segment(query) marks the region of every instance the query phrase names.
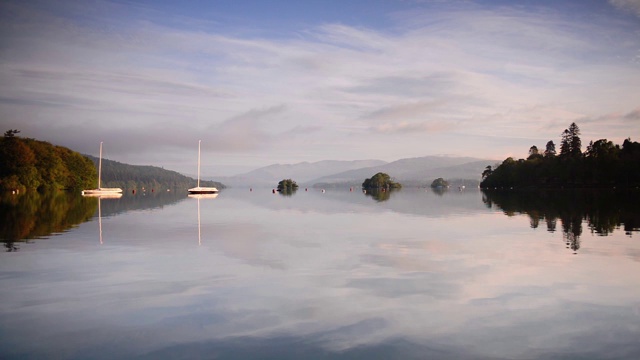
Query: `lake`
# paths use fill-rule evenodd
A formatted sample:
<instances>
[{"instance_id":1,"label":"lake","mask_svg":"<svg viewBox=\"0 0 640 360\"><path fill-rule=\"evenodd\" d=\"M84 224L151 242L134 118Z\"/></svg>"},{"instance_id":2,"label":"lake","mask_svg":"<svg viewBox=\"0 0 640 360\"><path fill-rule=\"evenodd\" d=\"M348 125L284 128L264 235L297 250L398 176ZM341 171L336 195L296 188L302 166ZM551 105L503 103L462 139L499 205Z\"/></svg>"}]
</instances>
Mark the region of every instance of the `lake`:
<instances>
[{"instance_id":1,"label":"lake","mask_svg":"<svg viewBox=\"0 0 640 360\"><path fill-rule=\"evenodd\" d=\"M127 194L119 199L98 199L63 193L4 195L0 202L0 234L5 248L0 254L0 359L501 359L640 359L640 197L637 191L562 191L539 193L495 192L486 194L476 189L435 192L430 189L406 189L390 193L365 194L360 191L301 189L291 195L273 194L270 189L225 189L215 198L188 198L184 193Z\"/></svg>"}]
</instances>

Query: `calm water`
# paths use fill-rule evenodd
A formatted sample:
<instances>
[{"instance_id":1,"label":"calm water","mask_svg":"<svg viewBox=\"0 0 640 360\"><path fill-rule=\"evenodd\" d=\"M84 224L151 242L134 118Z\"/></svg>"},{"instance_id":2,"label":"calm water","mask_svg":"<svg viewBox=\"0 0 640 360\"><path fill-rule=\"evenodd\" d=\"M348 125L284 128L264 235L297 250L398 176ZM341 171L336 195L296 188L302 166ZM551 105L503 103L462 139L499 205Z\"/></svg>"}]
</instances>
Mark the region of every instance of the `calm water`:
<instances>
[{"instance_id":1,"label":"calm water","mask_svg":"<svg viewBox=\"0 0 640 360\"><path fill-rule=\"evenodd\" d=\"M0 258L0 358L5 359L252 359L461 359L640 358L640 199L637 193L507 193L485 194L474 189L437 194L430 190L406 189L395 193L372 196L341 190L301 190L290 197L271 193L270 189L228 189L214 199L193 199L181 194L153 194L101 200L56 194L1 198L1 235L5 246Z\"/></svg>"}]
</instances>

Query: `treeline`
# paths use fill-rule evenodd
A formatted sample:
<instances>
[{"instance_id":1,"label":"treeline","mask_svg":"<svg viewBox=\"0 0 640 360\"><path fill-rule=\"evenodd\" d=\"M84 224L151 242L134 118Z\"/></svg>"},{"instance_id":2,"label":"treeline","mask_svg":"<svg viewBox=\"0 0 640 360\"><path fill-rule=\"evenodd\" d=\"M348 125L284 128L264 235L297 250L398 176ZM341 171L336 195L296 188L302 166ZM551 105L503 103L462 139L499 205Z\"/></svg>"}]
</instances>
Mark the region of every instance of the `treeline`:
<instances>
[{"instance_id":1,"label":"treeline","mask_svg":"<svg viewBox=\"0 0 640 360\"><path fill-rule=\"evenodd\" d=\"M111 160L102 159L102 173L101 186L106 187L117 187L130 190L153 190L158 191L168 189L186 189L196 186L196 179L181 174L177 172L153 166L142 166L126 164ZM219 189L226 188L223 184L213 181L200 180L200 186L215 187ZM97 168L99 159L95 157L89 156Z\"/></svg>"},{"instance_id":2,"label":"treeline","mask_svg":"<svg viewBox=\"0 0 640 360\"><path fill-rule=\"evenodd\" d=\"M621 146L605 139L590 142L585 151L581 150L582 144L579 127L573 122L562 134L560 149L560 153L556 154L556 147L552 140L548 142L544 151L540 151L535 145L530 148L528 158L516 160L510 157L505 160L494 169L488 165L482 175L483 179L480 185L483 188L553 188L567 187L578 188L584 187L601 188L624 187L640 187L640 143L626 139Z\"/></svg>"},{"instance_id":3,"label":"treeline","mask_svg":"<svg viewBox=\"0 0 640 360\"><path fill-rule=\"evenodd\" d=\"M96 188L98 183L98 158L81 154L64 147L53 145L47 142L17 136L19 130L8 130L0 140L0 191L24 191L28 189L36 189L40 191L52 189L79 190ZM187 189L196 185L197 180L172 171L152 166L136 166L103 159L102 164L102 172L101 187L118 187L129 190L157 190L174 189L178 190ZM200 180L201 186L210 186L223 189L224 185L218 182Z\"/></svg>"},{"instance_id":4,"label":"treeline","mask_svg":"<svg viewBox=\"0 0 640 360\"><path fill-rule=\"evenodd\" d=\"M92 161L79 153L64 147L56 146L47 142L15 136L19 130L8 130L0 140L0 190L17 190L36 189L40 190L49 189L66 189L77 190L94 187L97 182L97 171Z\"/></svg>"}]
</instances>

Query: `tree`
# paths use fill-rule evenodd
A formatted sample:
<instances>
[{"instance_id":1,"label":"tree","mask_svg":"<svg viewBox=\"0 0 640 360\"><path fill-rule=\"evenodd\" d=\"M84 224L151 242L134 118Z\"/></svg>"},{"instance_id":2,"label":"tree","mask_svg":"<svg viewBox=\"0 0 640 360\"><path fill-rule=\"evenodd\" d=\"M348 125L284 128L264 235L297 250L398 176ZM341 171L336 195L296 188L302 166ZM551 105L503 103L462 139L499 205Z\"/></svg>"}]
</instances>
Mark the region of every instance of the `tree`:
<instances>
[{"instance_id":1,"label":"tree","mask_svg":"<svg viewBox=\"0 0 640 360\"><path fill-rule=\"evenodd\" d=\"M484 179L492 174L492 166L490 165L486 167L482 174L482 179Z\"/></svg>"},{"instance_id":2,"label":"tree","mask_svg":"<svg viewBox=\"0 0 640 360\"><path fill-rule=\"evenodd\" d=\"M403 186L399 183L393 181L389 175L385 173L379 172L370 178L365 180L362 184L362 188L367 189L380 189L384 188L389 189L401 188Z\"/></svg>"},{"instance_id":3,"label":"tree","mask_svg":"<svg viewBox=\"0 0 640 360\"><path fill-rule=\"evenodd\" d=\"M16 133L17 134L21 132L18 130L12 129L10 129L6 131L4 135L5 138L11 138L15 137Z\"/></svg>"},{"instance_id":4,"label":"tree","mask_svg":"<svg viewBox=\"0 0 640 360\"><path fill-rule=\"evenodd\" d=\"M277 186L277 190L282 193L291 193L297 190L299 186L298 186L296 182L291 179L284 179L279 182Z\"/></svg>"},{"instance_id":5,"label":"tree","mask_svg":"<svg viewBox=\"0 0 640 360\"><path fill-rule=\"evenodd\" d=\"M556 155L556 147L554 142L553 141L549 141L546 145L546 149L544 153L544 157L547 158L555 157Z\"/></svg>"},{"instance_id":6,"label":"tree","mask_svg":"<svg viewBox=\"0 0 640 360\"><path fill-rule=\"evenodd\" d=\"M436 178L431 184L431 188L445 188L449 187L449 183L445 180L442 178Z\"/></svg>"},{"instance_id":7,"label":"tree","mask_svg":"<svg viewBox=\"0 0 640 360\"><path fill-rule=\"evenodd\" d=\"M581 147L580 130L574 121L569 127L569 128L564 130L562 134L561 146L561 150L560 155L565 158L577 158L581 156Z\"/></svg>"},{"instance_id":8,"label":"tree","mask_svg":"<svg viewBox=\"0 0 640 360\"><path fill-rule=\"evenodd\" d=\"M538 149L537 146L533 145L529 150L529 155L527 159L528 160L532 160L537 158L540 159L542 158L542 155L540 154Z\"/></svg>"}]
</instances>

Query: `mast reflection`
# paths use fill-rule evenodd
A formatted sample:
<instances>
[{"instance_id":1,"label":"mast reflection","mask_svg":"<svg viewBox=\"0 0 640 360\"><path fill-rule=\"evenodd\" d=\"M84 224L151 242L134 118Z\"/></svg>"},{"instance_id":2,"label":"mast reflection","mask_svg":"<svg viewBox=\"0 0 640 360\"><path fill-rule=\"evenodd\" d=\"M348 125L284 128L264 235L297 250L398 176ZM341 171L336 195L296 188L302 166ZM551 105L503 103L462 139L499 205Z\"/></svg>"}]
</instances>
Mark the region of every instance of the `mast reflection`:
<instances>
[{"instance_id":1,"label":"mast reflection","mask_svg":"<svg viewBox=\"0 0 640 360\"><path fill-rule=\"evenodd\" d=\"M82 196L84 197L88 197L97 198L98 200L98 209L99 231L99 239L101 246L103 243L102 228L102 224L101 217L102 219L101 210L101 203L102 199L108 200L113 199L118 199L122 197L122 193L106 194L89 194L83 193Z\"/></svg>"},{"instance_id":2,"label":"mast reflection","mask_svg":"<svg viewBox=\"0 0 640 360\"><path fill-rule=\"evenodd\" d=\"M198 230L198 241L199 247L201 244L201 225L200 204L200 200L203 199L213 199L217 197L219 195L216 193L211 193L209 194L189 194L188 197L197 199L197 208Z\"/></svg>"}]
</instances>

